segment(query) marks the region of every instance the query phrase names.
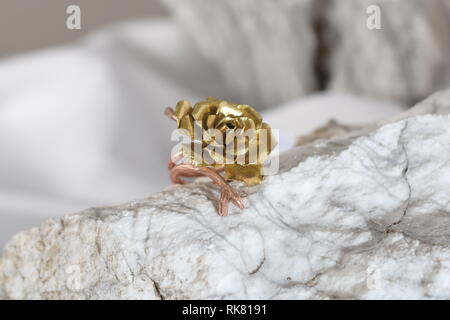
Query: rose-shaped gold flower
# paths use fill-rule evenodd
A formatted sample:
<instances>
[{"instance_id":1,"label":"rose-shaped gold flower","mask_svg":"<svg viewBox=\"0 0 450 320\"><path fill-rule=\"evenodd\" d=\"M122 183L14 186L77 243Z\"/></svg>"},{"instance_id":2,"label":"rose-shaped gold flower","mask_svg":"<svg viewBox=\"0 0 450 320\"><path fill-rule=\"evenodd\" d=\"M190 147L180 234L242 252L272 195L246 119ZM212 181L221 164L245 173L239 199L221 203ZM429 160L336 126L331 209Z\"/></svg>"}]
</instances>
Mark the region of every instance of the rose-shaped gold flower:
<instances>
[{"instance_id":1,"label":"rose-shaped gold flower","mask_svg":"<svg viewBox=\"0 0 450 320\"><path fill-rule=\"evenodd\" d=\"M270 126L262 121L262 118L255 109L247 105L236 104L212 98L208 98L192 106L188 101L182 100L177 103L174 116L180 130L184 128L183 133L190 139L189 143L182 144L183 157L193 165L200 167L225 168L225 179L242 181L249 185L259 184L262 180L261 168L263 163L276 145L272 136Z\"/></svg>"}]
</instances>

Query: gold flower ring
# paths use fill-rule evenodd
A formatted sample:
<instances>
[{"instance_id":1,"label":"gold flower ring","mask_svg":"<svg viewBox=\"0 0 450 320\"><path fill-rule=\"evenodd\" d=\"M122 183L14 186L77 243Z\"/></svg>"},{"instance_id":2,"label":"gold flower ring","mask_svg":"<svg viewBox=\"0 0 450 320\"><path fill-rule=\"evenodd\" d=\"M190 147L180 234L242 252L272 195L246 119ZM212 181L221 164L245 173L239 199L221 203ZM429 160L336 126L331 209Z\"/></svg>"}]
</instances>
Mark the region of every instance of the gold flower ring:
<instances>
[{"instance_id":1,"label":"gold flower ring","mask_svg":"<svg viewBox=\"0 0 450 320\"><path fill-rule=\"evenodd\" d=\"M182 134L190 142L182 142L181 151L175 154L169 161L170 178L173 184L183 184L188 183L180 177L193 178L203 176L209 177L221 189L221 193L218 208L218 214L225 217L228 213L228 201L232 202L239 208L244 209L243 202L239 194L227 182L232 180L241 181L249 186L260 184L263 178L262 171L262 165L276 145L269 125L263 122L258 112L250 106L237 104L211 98L196 103L193 108L188 101L182 100L177 103L175 110L169 107L165 109L165 115L176 121ZM183 159L184 163L176 164Z\"/></svg>"}]
</instances>

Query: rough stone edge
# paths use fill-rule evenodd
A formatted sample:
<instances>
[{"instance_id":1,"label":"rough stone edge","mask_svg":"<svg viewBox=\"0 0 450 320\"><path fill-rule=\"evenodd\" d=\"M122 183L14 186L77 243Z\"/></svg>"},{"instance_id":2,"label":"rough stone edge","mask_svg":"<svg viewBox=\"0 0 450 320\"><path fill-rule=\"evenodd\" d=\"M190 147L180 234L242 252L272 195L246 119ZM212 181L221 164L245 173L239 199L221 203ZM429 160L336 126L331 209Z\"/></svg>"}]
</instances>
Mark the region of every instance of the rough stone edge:
<instances>
[{"instance_id":1,"label":"rough stone edge","mask_svg":"<svg viewBox=\"0 0 450 320\"><path fill-rule=\"evenodd\" d=\"M344 150L351 144L354 139L367 134L385 125L403 120L412 117L428 114L450 114L450 90L445 91L439 91L423 101L417 104L412 108L389 119L374 124L364 129L350 132L347 136L340 136L336 139L325 140L327 144L326 152L315 143L299 146L285 152L280 156L280 172L286 172L293 168L299 163L310 157L338 153ZM29 238L33 238L36 233L39 233L39 227L35 227L15 234L6 244L4 252L8 251L8 248L13 247L18 245L17 241ZM153 198L165 193L169 198L173 191L169 190L160 192L143 199L129 202L118 206L114 206L114 208L129 208L135 206L139 201L151 207ZM186 191L200 191L208 197L207 193L210 188L209 182L200 181L184 187ZM4 259L4 253L0 258L0 299L8 299L4 285L6 276L2 271L1 265L6 262ZM258 187L248 188L238 184L236 187L247 194L251 194L257 191ZM102 210L92 208L68 215L88 214L95 214ZM62 218L54 218L46 221L45 223L51 220L57 221ZM38 244L30 243L29 246L38 246ZM102 208L107 209L108 207Z\"/></svg>"}]
</instances>

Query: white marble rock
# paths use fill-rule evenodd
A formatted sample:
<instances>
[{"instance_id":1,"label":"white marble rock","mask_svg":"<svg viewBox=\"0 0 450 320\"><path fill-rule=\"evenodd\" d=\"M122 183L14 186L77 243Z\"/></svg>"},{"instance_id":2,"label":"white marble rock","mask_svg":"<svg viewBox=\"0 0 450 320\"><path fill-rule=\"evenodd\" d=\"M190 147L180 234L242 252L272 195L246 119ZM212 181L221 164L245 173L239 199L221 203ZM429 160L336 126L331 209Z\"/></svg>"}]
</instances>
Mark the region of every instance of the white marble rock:
<instances>
[{"instance_id":1,"label":"white marble rock","mask_svg":"<svg viewBox=\"0 0 450 320\"><path fill-rule=\"evenodd\" d=\"M212 199L217 197L217 190L209 183L202 181L167 191L118 207L96 208L45 222L38 227L18 234L8 243L0 260L0 298L16 299L297 299L450 298L450 150L450 91L438 93L409 111L392 120L345 137L319 141L293 149L282 155L280 174L268 177L259 187L239 189L249 195L245 198L246 209L240 212L233 207L229 217L218 217Z\"/></svg>"}]
</instances>

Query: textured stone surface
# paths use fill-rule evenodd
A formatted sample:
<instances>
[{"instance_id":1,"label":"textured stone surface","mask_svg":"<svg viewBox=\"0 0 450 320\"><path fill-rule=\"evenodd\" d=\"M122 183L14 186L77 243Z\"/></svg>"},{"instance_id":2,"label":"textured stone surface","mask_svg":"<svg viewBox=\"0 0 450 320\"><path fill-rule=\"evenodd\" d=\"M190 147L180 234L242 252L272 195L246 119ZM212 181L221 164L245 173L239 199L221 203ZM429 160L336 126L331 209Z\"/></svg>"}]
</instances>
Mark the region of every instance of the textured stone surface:
<instances>
[{"instance_id":1,"label":"textured stone surface","mask_svg":"<svg viewBox=\"0 0 450 320\"><path fill-rule=\"evenodd\" d=\"M296 141L295 146L299 146L311 143L317 140L322 139L327 139L334 138L345 135L351 132L359 130L364 126L344 125L338 122L333 119L331 119L324 125L317 128L311 132L305 135L300 135Z\"/></svg>"},{"instance_id":2,"label":"textured stone surface","mask_svg":"<svg viewBox=\"0 0 450 320\"><path fill-rule=\"evenodd\" d=\"M230 217L219 217L210 198L217 198L217 191L208 183L202 181L177 189L173 189L118 207L90 209L80 213L48 221L38 227L18 234L8 244L0 261L0 297L7 298L65 299L70 298L172 299L237 298L450 298L450 220L448 194L450 187L450 116L444 115L450 111L450 91L436 94L409 112L380 127L352 133L352 137L321 140L292 150L282 156L281 171L278 175L269 177L259 187L241 190L249 195L245 198L246 209L240 212L232 208ZM438 114L406 117L429 112Z\"/></svg>"}]
</instances>

